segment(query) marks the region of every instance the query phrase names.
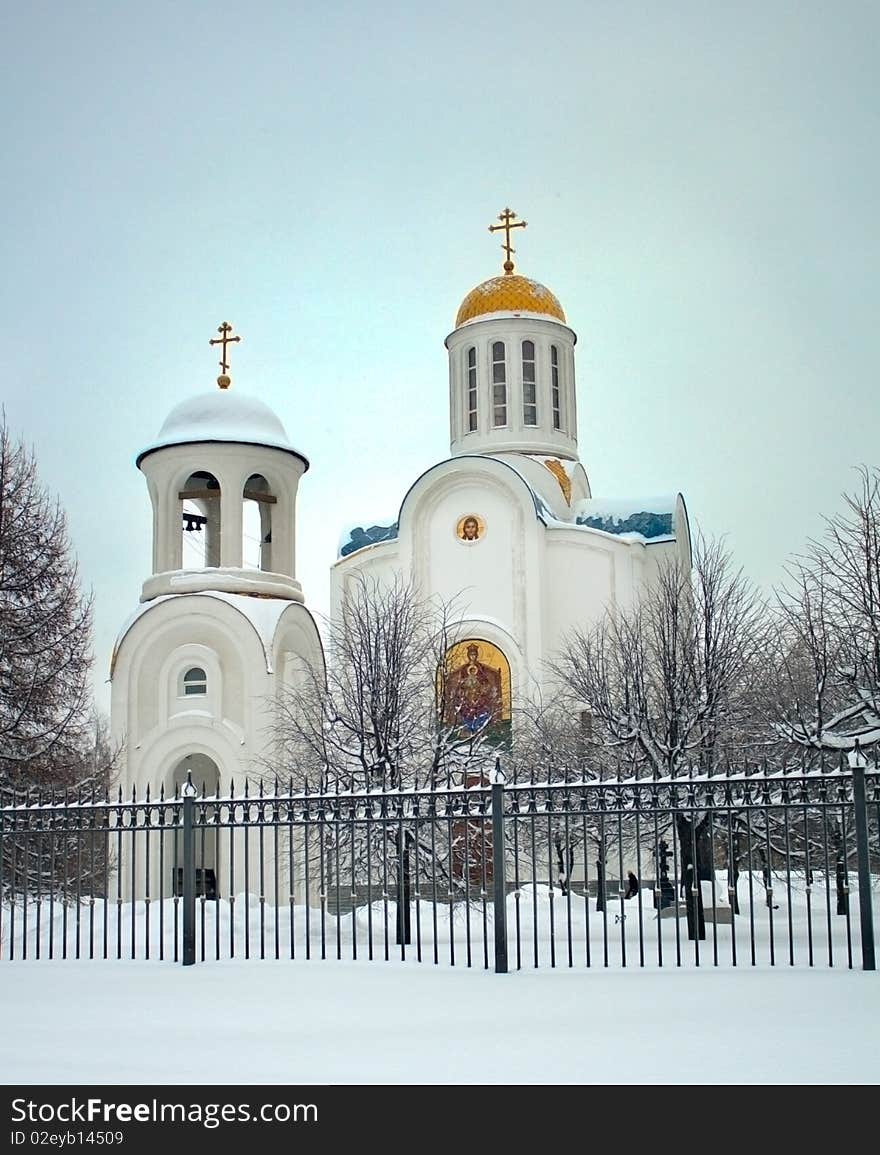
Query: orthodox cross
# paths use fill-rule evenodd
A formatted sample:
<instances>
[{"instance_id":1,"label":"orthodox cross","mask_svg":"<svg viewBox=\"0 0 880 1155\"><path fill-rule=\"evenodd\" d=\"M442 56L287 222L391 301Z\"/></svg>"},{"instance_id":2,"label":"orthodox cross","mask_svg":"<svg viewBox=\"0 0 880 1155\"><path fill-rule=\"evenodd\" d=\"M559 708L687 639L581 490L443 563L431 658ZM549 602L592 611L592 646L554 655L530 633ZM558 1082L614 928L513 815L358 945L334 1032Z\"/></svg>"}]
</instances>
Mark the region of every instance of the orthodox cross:
<instances>
[{"instance_id":1,"label":"orthodox cross","mask_svg":"<svg viewBox=\"0 0 880 1155\"><path fill-rule=\"evenodd\" d=\"M231 383L231 379L228 375L229 364L227 358L227 344L241 342L241 336L229 336L233 327L225 321L217 328L222 337L209 340L209 344L213 346L218 344L222 345L222 357L220 362L221 374L216 381L221 389L227 389Z\"/></svg>"},{"instance_id":2,"label":"orthodox cross","mask_svg":"<svg viewBox=\"0 0 880 1155\"><path fill-rule=\"evenodd\" d=\"M516 213L506 207L498 218L503 224L489 226L489 231L494 232L504 230L505 234L505 241L501 247L508 254L503 265L505 274L511 274L514 269L514 264L511 258L515 251L510 242L511 229L527 227L527 222L523 220L516 221Z\"/></svg>"}]
</instances>

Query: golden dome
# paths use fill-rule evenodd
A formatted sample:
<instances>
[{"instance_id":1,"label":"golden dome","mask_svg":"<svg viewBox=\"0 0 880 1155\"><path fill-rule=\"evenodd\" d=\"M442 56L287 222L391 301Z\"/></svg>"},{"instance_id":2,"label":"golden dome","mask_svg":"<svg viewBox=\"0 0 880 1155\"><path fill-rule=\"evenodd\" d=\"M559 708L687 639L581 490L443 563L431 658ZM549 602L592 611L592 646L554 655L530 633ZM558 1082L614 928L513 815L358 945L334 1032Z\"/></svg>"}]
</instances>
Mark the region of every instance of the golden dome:
<instances>
[{"instance_id":1,"label":"golden dome","mask_svg":"<svg viewBox=\"0 0 880 1155\"><path fill-rule=\"evenodd\" d=\"M551 291L539 283L517 274L505 274L487 280L470 291L462 302L457 314L455 324L456 328L471 320L484 315L497 312L530 313L552 316L563 322L567 321L561 304Z\"/></svg>"}]
</instances>

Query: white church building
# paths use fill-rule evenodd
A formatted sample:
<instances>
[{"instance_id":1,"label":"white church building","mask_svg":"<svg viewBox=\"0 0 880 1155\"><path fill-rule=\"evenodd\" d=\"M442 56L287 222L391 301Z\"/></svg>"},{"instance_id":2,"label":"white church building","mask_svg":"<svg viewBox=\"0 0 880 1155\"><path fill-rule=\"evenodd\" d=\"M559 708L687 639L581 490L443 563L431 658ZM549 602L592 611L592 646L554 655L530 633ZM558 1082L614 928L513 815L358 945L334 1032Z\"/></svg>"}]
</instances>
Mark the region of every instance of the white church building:
<instances>
[{"instance_id":1,"label":"white church building","mask_svg":"<svg viewBox=\"0 0 880 1155\"><path fill-rule=\"evenodd\" d=\"M449 362L450 457L425 471L406 492L394 523L357 528L342 545L331 575L331 601L337 615L350 581L361 573L381 580L402 572L425 598L437 597L459 610L463 637L450 656L450 669L463 668L469 657L491 668L504 691L504 716L527 698L547 699L552 690L548 666L571 630L596 623L608 608L629 608L665 559L678 558L689 567L691 549L686 509L682 495L609 499L593 497L587 472L579 457L575 356L576 336L558 299L547 287L514 272L510 242L513 214L507 209L499 216L506 234L504 271L466 293L445 343Z\"/></svg>"},{"instance_id":2,"label":"white church building","mask_svg":"<svg viewBox=\"0 0 880 1155\"><path fill-rule=\"evenodd\" d=\"M682 496L609 500L593 497L586 469L579 458L574 335L559 301L547 287L514 272L509 231L522 226L507 209L500 217L506 236L504 270L467 293L445 342L449 360L450 457L426 470L406 492L394 523L359 528L345 541L331 570L331 604L336 614L355 576L409 577L427 599L438 596L460 609L463 631L451 659L452 671L478 670L502 691L504 719L524 696L549 692L547 665L571 629L595 622L609 608L628 608L652 579L664 558L691 559L687 516ZM111 720L113 739L123 747L122 790L174 792L189 771L208 787L247 774L266 752L267 703L308 664L317 669L324 660L320 636L296 578L296 496L309 461L290 443L281 420L262 402L229 387L227 345L237 340L223 323L220 387L184 400L169 413L156 438L136 456L152 500L152 572L144 581L138 608L121 629L111 663Z\"/></svg>"}]
</instances>

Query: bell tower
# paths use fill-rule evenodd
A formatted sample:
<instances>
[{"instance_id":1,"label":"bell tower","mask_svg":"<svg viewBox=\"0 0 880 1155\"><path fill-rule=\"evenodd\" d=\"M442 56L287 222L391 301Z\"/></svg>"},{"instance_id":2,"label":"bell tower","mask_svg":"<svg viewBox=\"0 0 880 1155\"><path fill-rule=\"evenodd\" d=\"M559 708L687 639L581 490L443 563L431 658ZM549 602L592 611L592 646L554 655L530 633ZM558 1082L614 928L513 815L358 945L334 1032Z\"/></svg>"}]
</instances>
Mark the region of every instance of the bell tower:
<instances>
[{"instance_id":1,"label":"bell tower","mask_svg":"<svg viewBox=\"0 0 880 1155\"><path fill-rule=\"evenodd\" d=\"M455 328L445 341L449 356L451 455L472 454L522 453L577 460L577 425L574 356L575 335L556 296L542 284L515 273L511 232L527 225L506 207L489 230L505 233L503 273L476 286L466 295L457 313Z\"/></svg>"},{"instance_id":2,"label":"bell tower","mask_svg":"<svg viewBox=\"0 0 880 1155\"><path fill-rule=\"evenodd\" d=\"M302 600L302 590L295 576L295 506L299 480L308 467L308 460L291 445L281 421L263 402L231 388L227 346L241 338L229 336L232 327L225 321L211 344L223 344L217 390L182 401L169 413L155 441L138 453L136 463L146 477L153 510L152 574L143 585L142 602L162 595L213 590Z\"/></svg>"},{"instance_id":3,"label":"bell tower","mask_svg":"<svg viewBox=\"0 0 880 1155\"><path fill-rule=\"evenodd\" d=\"M279 417L263 402L232 387L228 354L240 340L225 321L211 344L222 348L217 387L182 400L169 412L155 440L140 451L135 461L146 479L152 506L152 572L143 583L139 606L119 633L111 664L111 723L114 742L124 750L119 779L124 791L176 791L189 772L208 793L227 788L231 777L238 783L271 758L268 726L273 702L302 679L322 674L323 652L318 631L296 578L295 527L297 489L309 462L294 448Z\"/></svg>"}]
</instances>

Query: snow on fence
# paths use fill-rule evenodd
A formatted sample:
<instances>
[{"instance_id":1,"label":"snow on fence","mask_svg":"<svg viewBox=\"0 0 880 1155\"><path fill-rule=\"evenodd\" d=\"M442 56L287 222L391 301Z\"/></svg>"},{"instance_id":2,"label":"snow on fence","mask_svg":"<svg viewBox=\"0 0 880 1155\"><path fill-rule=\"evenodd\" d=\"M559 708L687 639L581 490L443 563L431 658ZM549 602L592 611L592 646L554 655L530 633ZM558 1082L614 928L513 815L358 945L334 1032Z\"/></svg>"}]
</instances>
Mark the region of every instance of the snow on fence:
<instances>
[{"instance_id":1,"label":"snow on fence","mask_svg":"<svg viewBox=\"0 0 880 1155\"><path fill-rule=\"evenodd\" d=\"M858 767L824 772L733 774L685 779L502 783L419 791L391 790L320 794L264 787L210 797L187 783L182 796L121 800L29 796L0 809L0 959L153 959L191 964L231 958L401 960L503 970L533 967L856 966L874 969L873 889L880 878L880 776Z\"/></svg>"}]
</instances>

